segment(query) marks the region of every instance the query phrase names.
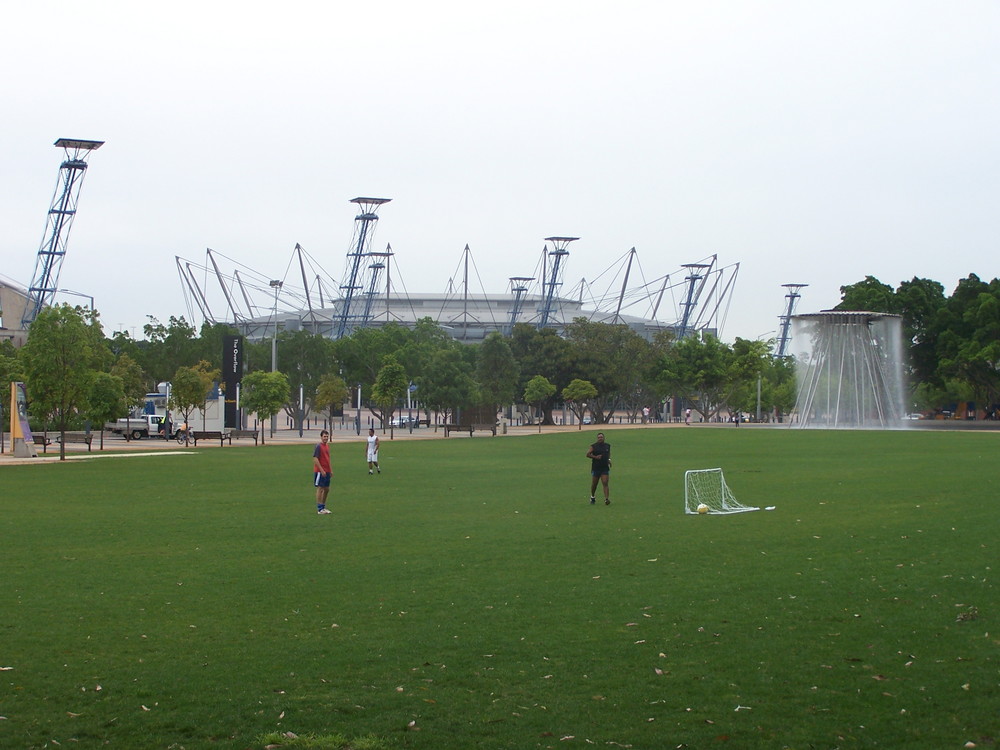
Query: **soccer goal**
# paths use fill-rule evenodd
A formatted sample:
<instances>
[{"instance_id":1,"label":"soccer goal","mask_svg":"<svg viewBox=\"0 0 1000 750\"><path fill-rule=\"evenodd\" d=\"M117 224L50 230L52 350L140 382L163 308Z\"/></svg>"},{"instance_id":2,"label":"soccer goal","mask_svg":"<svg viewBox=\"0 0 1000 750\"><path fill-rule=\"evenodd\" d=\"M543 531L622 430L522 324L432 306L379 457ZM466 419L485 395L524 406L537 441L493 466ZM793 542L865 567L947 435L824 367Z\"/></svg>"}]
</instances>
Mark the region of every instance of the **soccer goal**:
<instances>
[{"instance_id":1,"label":"soccer goal","mask_svg":"<svg viewBox=\"0 0 1000 750\"><path fill-rule=\"evenodd\" d=\"M760 510L760 508L742 505L736 499L727 485L721 468L691 470L685 471L685 514L698 514L700 505L706 506L708 510L700 511L712 514L726 514Z\"/></svg>"}]
</instances>

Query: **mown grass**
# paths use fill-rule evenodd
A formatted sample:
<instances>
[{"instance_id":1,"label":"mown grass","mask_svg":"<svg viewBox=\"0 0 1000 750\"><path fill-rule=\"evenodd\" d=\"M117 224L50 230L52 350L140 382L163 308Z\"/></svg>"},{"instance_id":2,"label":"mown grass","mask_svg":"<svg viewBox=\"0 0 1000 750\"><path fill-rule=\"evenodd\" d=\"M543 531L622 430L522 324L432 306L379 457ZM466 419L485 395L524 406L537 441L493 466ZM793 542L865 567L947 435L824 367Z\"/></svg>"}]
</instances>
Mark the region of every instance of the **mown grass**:
<instances>
[{"instance_id":1,"label":"mown grass","mask_svg":"<svg viewBox=\"0 0 1000 750\"><path fill-rule=\"evenodd\" d=\"M0 586L0 667L0 747L64 747L261 748L277 739L298 747L442 748L667 747L813 748L993 746L1000 735L997 611L998 436L978 433L805 431L693 427L609 431L614 454L611 507L589 505L587 447L595 432L383 443L382 476L368 477L361 444L333 445L335 484L329 517L314 514L308 446L207 449L188 455L119 458L0 469L3 577ZM778 509L727 517L685 516L682 512L683 470L721 466L740 501Z\"/></svg>"}]
</instances>

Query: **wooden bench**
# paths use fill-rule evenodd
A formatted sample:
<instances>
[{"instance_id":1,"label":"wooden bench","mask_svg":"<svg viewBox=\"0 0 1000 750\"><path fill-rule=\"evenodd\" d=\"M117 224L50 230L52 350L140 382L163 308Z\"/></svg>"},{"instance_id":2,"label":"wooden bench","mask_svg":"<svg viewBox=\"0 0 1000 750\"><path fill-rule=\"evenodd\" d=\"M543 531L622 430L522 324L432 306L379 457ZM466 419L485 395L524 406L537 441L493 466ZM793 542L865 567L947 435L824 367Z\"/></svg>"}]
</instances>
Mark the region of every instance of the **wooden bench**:
<instances>
[{"instance_id":1,"label":"wooden bench","mask_svg":"<svg viewBox=\"0 0 1000 750\"><path fill-rule=\"evenodd\" d=\"M456 425L444 425L445 437L448 437L451 431L468 432L471 438L475 431L487 431L491 432L493 436L496 436L496 423L492 424L478 424Z\"/></svg>"},{"instance_id":2,"label":"wooden bench","mask_svg":"<svg viewBox=\"0 0 1000 750\"><path fill-rule=\"evenodd\" d=\"M225 433L221 431L192 431L191 435L196 448L199 440L219 440L220 444L220 447L224 445L225 441L230 438L229 433Z\"/></svg>"},{"instance_id":3,"label":"wooden bench","mask_svg":"<svg viewBox=\"0 0 1000 750\"><path fill-rule=\"evenodd\" d=\"M230 438L230 445L232 439L252 438L256 446L258 442L259 432L258 430L242 429L232 429L229 434Z\"/></svg>"},{"instance_id":4,"label":"wooden bench","mask_svg":"<svg viewBox=\"0 0 1000 750\"><path fill-rule=\"evenodd\" d=\"M33 441L34 445L43 447L43 453L47 453L47 447L52 444L52 440L46 435L33 435Z\"/></svg>"},{"instance_id":5,"label":"wooden bench","mask_svg":"<svg viewBox=\"0 0 1000 750\"><path fill-rule=\"evenodd\" d=\"M63 435L56 437L56 441L65 444L86 444L89 453L92 449L92 444L93 436L91 433L77 432L67 432Z\"/></svg>"}]
</instances>

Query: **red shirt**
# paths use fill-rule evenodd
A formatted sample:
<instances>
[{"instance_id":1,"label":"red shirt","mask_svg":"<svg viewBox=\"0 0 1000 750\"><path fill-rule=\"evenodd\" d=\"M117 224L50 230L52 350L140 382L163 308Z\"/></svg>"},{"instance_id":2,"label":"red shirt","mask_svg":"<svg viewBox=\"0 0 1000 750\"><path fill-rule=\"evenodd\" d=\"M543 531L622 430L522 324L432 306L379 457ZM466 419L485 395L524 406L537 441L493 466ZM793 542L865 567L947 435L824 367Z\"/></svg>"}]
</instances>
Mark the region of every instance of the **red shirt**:
<instances>
[{"instance_id":1,"label":"red shirt","mask_svg":"<svg viewBox=\"0 0 1000 750\"><path fill-rule=\"evenodd\" d=\"M318 443L314 451L314 460L318 463L321 473L329 474L332 473L329 450L329 444Z\"/></svg>"}]
</instances>

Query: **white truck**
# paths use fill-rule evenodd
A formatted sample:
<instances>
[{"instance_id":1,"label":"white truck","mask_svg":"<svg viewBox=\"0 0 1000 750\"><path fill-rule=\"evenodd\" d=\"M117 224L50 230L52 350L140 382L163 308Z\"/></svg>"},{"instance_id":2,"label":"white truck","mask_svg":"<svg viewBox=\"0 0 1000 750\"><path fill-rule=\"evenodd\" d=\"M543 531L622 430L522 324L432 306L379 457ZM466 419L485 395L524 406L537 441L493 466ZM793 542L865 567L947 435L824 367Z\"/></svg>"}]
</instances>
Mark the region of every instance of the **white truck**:
<instances>
[{"instance_id":1,"label":"white truck","mask_svg":"<svg viewBox=\"0 0 1000 750\"><path fill-rule=\"evenodd\" d=\"M162 423L165 417L155 414L144 414L126 418L121 418L114 422L109 422L104 425L105 431L121 435L129 439L139 439L151 437L161 437ZM172 429L176 427L172 425Z\"/></svg>"}]
</instances>

